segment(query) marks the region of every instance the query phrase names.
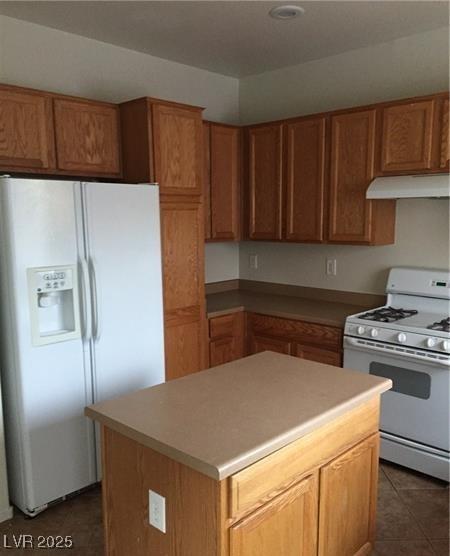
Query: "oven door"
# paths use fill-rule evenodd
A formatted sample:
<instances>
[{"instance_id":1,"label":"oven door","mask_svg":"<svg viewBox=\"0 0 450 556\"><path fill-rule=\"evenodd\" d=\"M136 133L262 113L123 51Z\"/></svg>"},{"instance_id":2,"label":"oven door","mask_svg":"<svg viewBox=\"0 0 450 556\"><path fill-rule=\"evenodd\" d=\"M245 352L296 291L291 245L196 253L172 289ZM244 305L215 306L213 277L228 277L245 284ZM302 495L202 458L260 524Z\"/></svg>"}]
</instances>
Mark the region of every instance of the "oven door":
<instances>
[{"instance_id":1,"label":"oven door","mask_svg":"<svg viewBox=\"0 0 450 556\"><path fill-rule=\"evenodd\" d=\"M393 381L393 388L382 395L380 430L385 432L448 452L450 448L449 414L450 400L450 373L449 358L444 356L435 359L421 358L421 350L405 350L395 353L395 346L361 341L356 338L344 337L344 367L388 378Z\"/></svg>"}]
</instances>

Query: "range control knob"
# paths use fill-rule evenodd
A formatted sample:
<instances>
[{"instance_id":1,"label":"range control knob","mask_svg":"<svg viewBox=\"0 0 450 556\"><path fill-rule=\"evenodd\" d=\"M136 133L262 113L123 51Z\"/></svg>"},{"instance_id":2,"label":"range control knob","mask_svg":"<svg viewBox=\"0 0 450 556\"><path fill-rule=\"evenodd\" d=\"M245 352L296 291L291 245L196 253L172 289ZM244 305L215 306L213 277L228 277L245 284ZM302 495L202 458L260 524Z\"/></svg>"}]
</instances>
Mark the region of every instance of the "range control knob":
<instances>
[{"instance_id":1,"label":"range control knob","mask_svg":"<svg viewBox=\"0 0 450 556\"><path fill-rule=\"evenodd\" d=\"M365 328L364 326L358 326L357 330L357 334L359 335L363 335L364 334L366 329Z\"/></svg>"},{"instance_id":2,"label":"range control knob","mask_svg":"<svg viewBox=\"0 0 450 556\"><path fill-rule=\"evenodd\" d=\"M442 340L441 346L444 351L450 352L450 341L448 340L444 340L443 342Z\"/></svg>"},{"instance_id":3,"label":"range control knob","mask_svg":"<svg viewBox=\"0 0 450 556\"><path fill-rule=\"evenodd\" d=\"M435 347L436 343L436 342L435 338L427 338L426 342L425 342L427 347L430 348L431 348Z\"/></svg>"},{"instance_id":4,"label":"range control knob","mask_svg":"<svg viewBox=\"0 0 450 556\"><path fill-rule=\"evenodd\" d=\"M407 337L405 333L400 333L397 335L397 339L399 343L405 343L407 341Z\"/></svg>"},{"instance_id":5,"label":"range control knob","mask_svg":"<svg viewBox=\"0 0 450 556\"><path fill-rule=\"evenodd\" d=\"M376 338L378 335L378 330L376 328L372 328L370 331L370 335L372 338Z\"/></svg>"}]
</instances>

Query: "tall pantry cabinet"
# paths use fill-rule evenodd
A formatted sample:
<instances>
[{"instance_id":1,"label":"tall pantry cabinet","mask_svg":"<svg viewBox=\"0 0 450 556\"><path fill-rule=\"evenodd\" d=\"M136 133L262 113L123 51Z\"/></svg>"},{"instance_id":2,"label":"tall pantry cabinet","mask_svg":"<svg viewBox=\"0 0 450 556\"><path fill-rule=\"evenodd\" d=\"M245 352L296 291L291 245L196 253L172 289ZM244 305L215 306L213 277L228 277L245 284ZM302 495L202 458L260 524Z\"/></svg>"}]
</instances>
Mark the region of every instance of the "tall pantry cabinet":
<instances>
[{"instance_id":1,"label":"tall pantry cabinet","mask_svg":"<svg viewBox=\"0 0 450 556\"><path fill-rule=\"evenodd\" d=\"M202 369L206 366L206 324L204 281L204 222L202 190L203 186L203 146L202 109L195 107L148 98L142 98L120 105L124 163L124 178L131 182L159 182L160 191L165 333L166 379L174 379Z\"/></svg>"}]
</instances>

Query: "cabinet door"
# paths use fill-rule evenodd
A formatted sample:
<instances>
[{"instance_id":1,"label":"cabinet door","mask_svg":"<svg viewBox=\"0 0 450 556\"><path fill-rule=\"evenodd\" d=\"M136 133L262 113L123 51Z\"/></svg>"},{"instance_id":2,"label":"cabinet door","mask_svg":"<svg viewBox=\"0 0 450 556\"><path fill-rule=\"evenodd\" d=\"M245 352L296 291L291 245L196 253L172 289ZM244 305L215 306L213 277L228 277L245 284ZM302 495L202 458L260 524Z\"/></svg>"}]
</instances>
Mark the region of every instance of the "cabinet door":
<instances>
[{"instance_id":1,"label":"cabinet door","mask_svg":"<svg viewBox=\"0 0 450 556\"><path fill-rule=\"evenodd\" d=\"M237 240L239 236L239 198L240 190L239 183L240 129L216 124L211 124L210 131L211 135L210 142L211 188L211 238L219 240Z\"/></svg>"},{"instance_id":2,"label":"cabinet door","mask_svg":"<svg viewBox=\"0 0 450 556\"><path fill-rule=\"evenodd\" d=\"M432 162L433 119L436 101L430 100L423 101L386 107L383 111L382 153L381 172L400 172L432 169Z\"/></svg>"},{"instance_id":3,"label":"cabinet door","mask_svg":"<svg viewBox=\"0 0 450 556\"><path fill-rule=\"evenodd\" d=\"M319 556L341 555L348 556L370 554L374 543L378 469L379 435L377 433L342 455L321 469L320 474L320 504L319 527Z\"/></svg>"},{"instance_id":4,"label":"cabinet door","mask_svg":"<svg viewBox=\"0 0 450 556\"><path fill-rule=\"evenodd\" d=\"M323 241L323 226L325 175L326 121L324 117L312 119L306 119L287 125L287 225L286 236L288 240L297 241L319 242Z\"/></svg>"},{"instance_id":5,"label":"cabinet door","mask_svg":"<svg viewBox=\"0 0 450 556\"><path fill-rule=\"evenodd\" d=\"M54 106L57 158L58 169L88 175L107 175L118 176L121 172L121 159L119 139L119 114L118 107L108 104L80 100L54 99Z\"/></svg>"},{"instance_id":6,"label":"cabinet door","mask_svg":"<svg viewBox=\"0 0 450 556\"><path fill-rule=\"evenodd\" d=\"M450 140L449 133L450 135L449 121L449 100L447 99L443 101L442 110L441 138L440 161L440 168L449 170L450 154Z\"/></svg>"},{"instance_id":7,"label":"cabinet door","mask_svg":"<svg viewBox=\"0 0 450 556\"><path fill-rule=\"evenodd\" d=\"M282 173L283 128L282 124L276 124L248 129L248 150L249 206L249 238L254 239L282 239L282 204L283 200L282 189L283 171Z\"/></svg>"},{"instance_id":8,"label":"cabinet door","mask_svg":"<svg viewBox=\"0 0 450 556\"><path fill-rule=\"evenodd\" d=\"M291 345L289 341L285 341L280 339L253 335L251 339L251 353L253 354L265 351L270 351L287 354L291 354Z\"/></svg>"},{"instance_id":9,"label":"cabinet door","mask_svg":"<svg viewBox=\"0 0 450 556\"><path fill-rule=\"evenodd\" d=\"M200 203L176 203L161 201L161 221L165 330L166 362L166 376L169 380L204 368L206 331L204 276L203 212Z\"/></svg>"},{"instance_id":10,"label":"cabinet door","mask_svg":"<svg viewBox=\"0 0 450 556\"><path fill-rule=\"evenodd\" d=\"M5 88L0 88L0 167L5 169L31 171L37 172L55 168L52 109L50 98L40 94Z\"/></svg>"},{"instance_id":11,"label":"cabinet door","mask_svg":"<svg viewBox=\"0 0 450 556\"><path fill-rule=\"evenodd\" d=\"M343 242L371 242L371 227L373 215L373 203L366 199L366 191L374 175L375 134L376 110L368 110L361 112L353 112L332 117L331 179L330 188L330 210L329 237L330 241Z\"/></svg>"},{"instance_id":12,"label":"cabinet door","mask_svg":"<svg viewBox=\"0 0 450 556\"><path fill-rule=\"evenodd\" d=\"M205 240L211 239L211 228L212 224L211 219L211 186L210 145L210 126L209 122L203 122L203 200L204 206L205 228Z\"/></svg>"},{"instance_id":13,"label":"cabinet door","mask_svg":"<svg viewBox=\"0 0 450 556\"><path fill-rule=\"evenodd\" d=\"M341 366L342 357L340 353L299 344L296 344L295 349L295 356L305 359L322 363L337 366Z\"/></svg>"},{"instance_id":14,"label":"cabinet door","mask_svg":"<svg viewBox=\"0 0 450 556\"><path fill-rule=\"evenodd\" d=\"M315 556L317 552L317 525L318 499L317 476L312 475L278 496L235 525L230 530L230 556Z\"/></svg>"},{"instance_id":15,"label":"cabinet door","mask_svg":"<svg viewBox=\"0 0 450 556\"><path fill-rule=\"evenodd\" d=\"M236 359L236 339L233 337L227 337L215 340L211 340L210 345L210 367L212 367L230 362Z\"/></svg>"},{"instance_id":16,"label":"cabinet door","mask_svg":"<svg viewBox=\"0 0 450 556\"><path fill-rule=\"evenodd\" d=\"M202 195L203 160L203 136L201 110L181 107L169 104L156 104L152 104L152 121L155 179L160 185L161 194Z\"/></svg>"}]
</instances>

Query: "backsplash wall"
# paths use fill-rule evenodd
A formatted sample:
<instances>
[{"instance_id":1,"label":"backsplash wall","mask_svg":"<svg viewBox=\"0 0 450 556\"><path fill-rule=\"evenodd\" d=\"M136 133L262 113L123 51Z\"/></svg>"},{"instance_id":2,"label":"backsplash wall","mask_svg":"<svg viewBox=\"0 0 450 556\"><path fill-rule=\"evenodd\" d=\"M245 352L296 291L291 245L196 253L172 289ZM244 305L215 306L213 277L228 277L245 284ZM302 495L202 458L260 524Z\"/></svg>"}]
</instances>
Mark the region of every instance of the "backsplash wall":
<instances>
[{"instance_id":1,"label":"backsplash wall","mask_svg":"<svg viewBox=\"0 0 450 556\"><path fill-rule=\"evenodd\" d=\"M244 242L240 244L240 278L330 289L380 294L384 292L389 269L394 266L420 266L432 268L450 268L449 239L449 217L450 203L448 199L406 199L397 201L396 241L394 245L374 247L364 246L295 244L258 242ZM326 276L326 258L337 259L337 276ZM258 254L258 270L249 269L249 254Z\"/></svg>"}]
</instances>

